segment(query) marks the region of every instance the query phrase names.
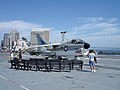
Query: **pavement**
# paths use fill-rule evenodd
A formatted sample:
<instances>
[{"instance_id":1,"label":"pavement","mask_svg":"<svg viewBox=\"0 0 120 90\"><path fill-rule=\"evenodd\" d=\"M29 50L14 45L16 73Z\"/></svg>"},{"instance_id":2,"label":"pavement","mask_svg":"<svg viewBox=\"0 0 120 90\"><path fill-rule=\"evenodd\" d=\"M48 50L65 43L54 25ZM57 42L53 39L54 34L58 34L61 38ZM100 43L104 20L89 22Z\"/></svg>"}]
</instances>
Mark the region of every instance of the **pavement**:
<instances>
[{"instance_id":1,"label":"pavement","mask_svg":"<svg viewBox=\"0 0 120 90\"><path fill-rule=\"evenodd\" d=\"M98 62L96 65L96 72L91 72L88 65L88 60L85 56L84 60L84 64L83 69L81 72L79 69L72 70L71 72L54 72L30 71L31 70L27 71L20 70L10 69L10 63L8 63L9 55L9 54L0 53L0 90L82 90L80 89L85 90L119 90L120 88L120 55L98 55Z\"/></svg>"}]
</instances>

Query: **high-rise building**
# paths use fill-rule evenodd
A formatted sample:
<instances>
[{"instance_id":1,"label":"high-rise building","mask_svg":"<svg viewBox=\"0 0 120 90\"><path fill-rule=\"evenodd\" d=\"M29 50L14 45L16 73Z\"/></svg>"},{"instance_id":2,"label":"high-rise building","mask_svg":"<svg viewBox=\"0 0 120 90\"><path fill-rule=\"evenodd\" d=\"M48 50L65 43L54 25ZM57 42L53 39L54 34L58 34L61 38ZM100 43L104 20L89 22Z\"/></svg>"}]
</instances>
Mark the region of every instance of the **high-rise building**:
<instances>
[{"instance_id":1,"label":"high-rise building","mask_svg":"<svg viewBox=\"0 0 120 90\"><path fill-rule=\"evenodd\" d=\"M13 47L16 43L20 36L18 31L16 30L14 30L10 32L10 49L14 48Z\"/></svg>"},{"instance_id":2,"label":"high-rise building","mask_svg":"<svg viewBox=\"0 0 120 90\"><path fill-rule=\"evenodd\" d=\"M10 47L10 34L9 33L5 33L3 39L3 47L5 47L9 49Z\"/></svg>"},{"instance_id":3,"label":"high-rise building","mask_svg":"<svg viewBox=\"0 0 120 90\"><path fill-rule=\"evenodd\" d=\"M4 47L3 42L5 41L1 40L1 47Z\"/></svg>"},{"instance_id":4,"label":"high-rise building","mask_svg":"<svg viewBox=\"0 0 120 90\"><path fill-rule=\"evenodd\" d=\"M33 28L31 32L31 45L38 45L39 43L38 44L38 39L36 38L36 34L39 34L46 43L49 43L49 30L44 28Z\"/></svg>"}]
</instances>

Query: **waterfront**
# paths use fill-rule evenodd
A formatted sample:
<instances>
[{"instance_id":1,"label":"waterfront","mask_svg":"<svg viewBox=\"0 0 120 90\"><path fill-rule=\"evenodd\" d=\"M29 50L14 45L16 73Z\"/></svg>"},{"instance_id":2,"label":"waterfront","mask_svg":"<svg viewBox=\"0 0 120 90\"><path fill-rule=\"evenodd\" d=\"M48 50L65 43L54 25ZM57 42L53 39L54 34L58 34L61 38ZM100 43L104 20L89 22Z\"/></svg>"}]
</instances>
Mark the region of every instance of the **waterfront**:
<instances>
[{"instance_id":1,"label":"waterfront","mask_svg":"<svg viewBox=\"0 0 120 90\"><path fill-rule=\"evenodd\" d=\"M115 54L120 55L120 48L114 47L92 47L89 49L92 49L96 51L98 52L96 53L103 54L110 54L113 55L111 54L117 55Z\"/></svg>"},{"instance_id":2,"label":"waterfront","mask_svg":"<svg viewBox=\"0 0 120 90\"><path fill-rule=\"evenodd\" d=\"M120 55L98 55L98 62L96 65L97 72L96 73L90 72L90 70L88 64L88 58L86 57L84 57L84 66L82 71L78 70L73 70L70 72L52 72L30 71L26 71L20 70L10 69L10 63L8 63L8 55L10 54L0 53L0 90L81 90L79 89L86 90L93 90L97 89L98 90L119 90L120 86Z\"/></svg>"}]
</instances>

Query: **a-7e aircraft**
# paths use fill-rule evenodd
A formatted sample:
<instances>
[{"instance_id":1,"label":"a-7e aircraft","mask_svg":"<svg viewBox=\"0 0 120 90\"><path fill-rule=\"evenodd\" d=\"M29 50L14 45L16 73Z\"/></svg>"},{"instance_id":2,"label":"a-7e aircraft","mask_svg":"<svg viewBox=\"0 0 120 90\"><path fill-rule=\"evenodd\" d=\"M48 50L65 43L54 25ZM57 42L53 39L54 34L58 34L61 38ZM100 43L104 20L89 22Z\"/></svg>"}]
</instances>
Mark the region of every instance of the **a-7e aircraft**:
<instances>
[{"instance_id":1,"label":"a-7e aircraft","mask_svg":"<svg viewBox=\"0 0 120 90\"><path fill-rule=\"evenodd\" d=\"M90 46L90 44L80 39L73 39L70 41L59 43L51 44L47 44L42 38L39 34L36 34L36 38L38 39L38 44L40 45L35 45L28 47L28 50L31 55L35 55L36 54L37 55L45 53L49 52L48 53L54 52L57 56L63 56L67 57L68 56L72 56L70 57L77 55L84 55L82 54L86 53L86 48L87 50Z\"/></svg>"}]
</instances>

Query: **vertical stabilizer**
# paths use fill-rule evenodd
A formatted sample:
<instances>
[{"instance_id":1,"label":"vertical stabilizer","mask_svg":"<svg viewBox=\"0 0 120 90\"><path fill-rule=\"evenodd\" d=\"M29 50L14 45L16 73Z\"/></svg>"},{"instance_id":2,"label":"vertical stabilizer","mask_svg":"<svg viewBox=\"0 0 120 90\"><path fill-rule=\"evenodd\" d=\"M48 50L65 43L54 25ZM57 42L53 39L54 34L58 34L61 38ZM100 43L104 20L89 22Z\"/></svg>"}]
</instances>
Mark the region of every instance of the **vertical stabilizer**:
<instances>
[{"instance_id":1,"label":"vertical stabilizer","mask_svg":"<svg viewBox=\"0 0 120 90\"><path fill-rule=\"evenodd\" d=\"M36 38L38 39L38 43L39 45L43 45L46 44L46 43L39 34L36 34Z\"/></svg>"}]
</instances>

